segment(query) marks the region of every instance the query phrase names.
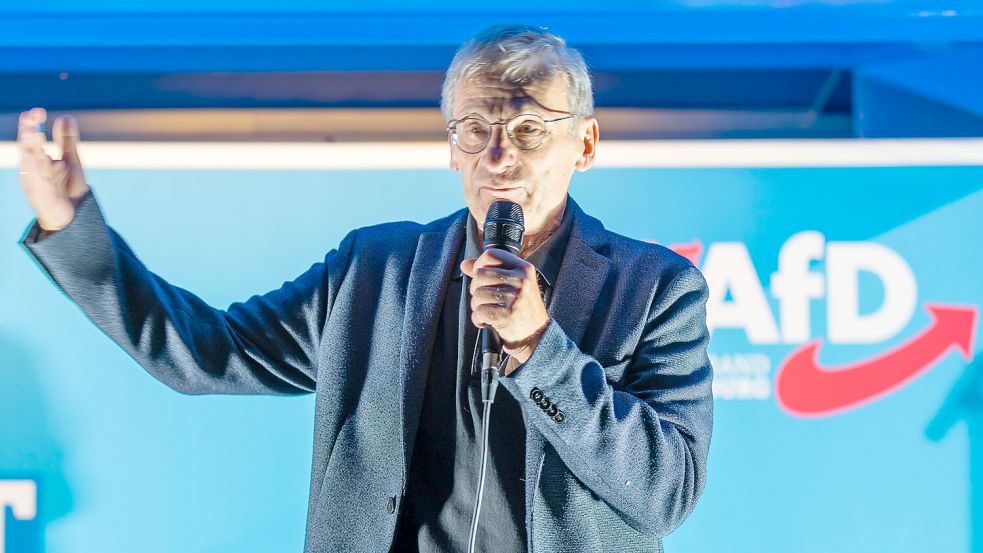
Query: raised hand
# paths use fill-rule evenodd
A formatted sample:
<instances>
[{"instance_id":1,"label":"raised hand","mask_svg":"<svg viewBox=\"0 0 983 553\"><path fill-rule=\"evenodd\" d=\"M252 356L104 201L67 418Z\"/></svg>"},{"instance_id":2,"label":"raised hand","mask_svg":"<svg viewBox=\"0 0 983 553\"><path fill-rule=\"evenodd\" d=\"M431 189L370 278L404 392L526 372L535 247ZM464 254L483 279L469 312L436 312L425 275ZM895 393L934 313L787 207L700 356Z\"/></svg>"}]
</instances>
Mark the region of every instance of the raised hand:
<instances>
[{"instance_id":1,"label":"raised hand","mask_svg":"<svg viewBox=\"0 0 983 553\"><path fill-rule=\"evenodd\" d=\"M76 119L71 116L62 116L55 119L52 131L54 141L62 150L61 160L54 160L44 152L46 137L41 127L48 117L44 108L37 107L21 113L19 120L17 141L20 155L19 178L26 197L35 212L39 225L43 230L51 232L63 229L72 221L80 201L90 189L85 179L77 150L79 131Z\"/></svg>"}]
</instances>

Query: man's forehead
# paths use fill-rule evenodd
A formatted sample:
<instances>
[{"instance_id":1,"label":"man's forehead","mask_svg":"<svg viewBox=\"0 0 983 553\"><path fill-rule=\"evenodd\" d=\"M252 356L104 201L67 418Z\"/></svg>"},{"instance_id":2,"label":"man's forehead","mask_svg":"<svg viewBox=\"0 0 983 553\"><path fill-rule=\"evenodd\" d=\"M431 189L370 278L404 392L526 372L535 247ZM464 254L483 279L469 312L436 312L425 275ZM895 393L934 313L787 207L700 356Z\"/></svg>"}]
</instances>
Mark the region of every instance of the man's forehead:
<instances>
[{"instance_id":1,"label":"man's forehead","mask_svg":"<svg viewBox=\"0 0 983 553\"><path fill-rule=\"evenodd\" d=\"M455 114L461 115L474 112L496 115L530 109L552 111L564 111L569 108L565 88L554 80L549 82L539 81L524 85L518 85L497 81L475 81L461 83L456 89L454 98Z\"/></svg>"}]
</instances>

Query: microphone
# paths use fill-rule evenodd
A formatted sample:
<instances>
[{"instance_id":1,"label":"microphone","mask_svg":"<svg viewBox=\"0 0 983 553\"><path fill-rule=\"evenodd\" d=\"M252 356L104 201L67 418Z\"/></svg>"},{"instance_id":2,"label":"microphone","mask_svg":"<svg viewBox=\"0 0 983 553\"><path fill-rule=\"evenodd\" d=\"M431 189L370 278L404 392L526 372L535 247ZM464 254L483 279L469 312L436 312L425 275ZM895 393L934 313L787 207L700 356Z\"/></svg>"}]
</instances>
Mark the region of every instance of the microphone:
<instances>
[{"instance_id":1,"label":"microphone","mask_svg":"<svg viewBox=\"0 0 983 553\"><path fill-rule=\"evenodd\" d=\"M487 213L483 228L483 249L495 248L504 249L516 255L520 253L524 230L524 220L521 205L510 201L500 200L491 204Z\"/></svg>"},{"instance_id":2,"label":"microphone","mask_svg":"<svg viewBox=\"0 0 983 553\"><path fill-rule=\"evenodd\" d=\"M491 204L487 213L483 228L483 249L497 248L519 255L524 233L524 220L521 206L511 201L500 200ZM479 328L479 338L481 346L482 372L482 400L493 402L498 382L498 368L502 356L503 346L500 338L492 327Z\"/></svg>"}]
</instances>

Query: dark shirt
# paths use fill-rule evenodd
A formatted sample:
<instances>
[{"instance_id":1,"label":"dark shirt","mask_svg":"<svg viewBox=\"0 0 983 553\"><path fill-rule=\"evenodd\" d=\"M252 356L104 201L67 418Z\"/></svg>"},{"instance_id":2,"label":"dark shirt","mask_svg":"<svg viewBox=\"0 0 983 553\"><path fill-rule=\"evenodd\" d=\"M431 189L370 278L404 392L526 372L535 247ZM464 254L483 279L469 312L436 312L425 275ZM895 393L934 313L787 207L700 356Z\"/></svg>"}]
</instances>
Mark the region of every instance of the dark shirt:
<instances>
[{"instance_id":1,"label":"dark shirt","mask_svg":"<svg viewBox=\"0 0 983 553\"><path fill-rule=\"evenodd\" d=\"M400 510L392 552L406 553L467 552L473 506L478 480L483 407L480 386L480 363L474 354L478 331L471 322L469 278L459 270L460 260L479 257L481 251L474 219L469 214L465 240L459 252L453 275L442 304L405 494ZM522 553L527 552L525 518L525 415L515 399L500 385L492 407L489 434L489 459L475 550L483 552ZM559 228L526 259L537 267L540 288L548 305L570 233L571 210L567 209Z\"/></svg>"}]
</instances>

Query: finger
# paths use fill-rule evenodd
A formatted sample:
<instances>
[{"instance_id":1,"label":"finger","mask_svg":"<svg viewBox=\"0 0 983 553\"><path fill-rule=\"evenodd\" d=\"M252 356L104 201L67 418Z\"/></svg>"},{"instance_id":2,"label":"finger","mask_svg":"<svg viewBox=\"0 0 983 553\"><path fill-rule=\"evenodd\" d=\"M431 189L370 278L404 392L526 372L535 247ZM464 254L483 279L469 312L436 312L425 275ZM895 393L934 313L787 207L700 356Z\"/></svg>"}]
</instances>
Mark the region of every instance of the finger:
<instances>
[{"instance_id":1,"label":"finger","mask_svg":"<svg viewBox=\"0 0 983 553\"><path fill-rule=\"evenodd\" d=\"M48 156L39 150L22 150L21 155L19 180L26 196L30 199L46 200L54 191L50 183L52 183L52 162Z\"/></svg>"},{"instance_id":2,"label":"finger","mask_svg":"<svg viewBox=\"0 0 983 553\"><path fill-rule=\"evenodd\" d=\"M53 160L41 148L31 147L21 149L21 170L28 176L33 176L45 178L49 178L53 164Z\"/></svg>"},{"instance_id":3,"label":"finger","mask_svg":"<svg viewBox=\"0 0 983 553\"><path fill-rule=\"evenodd\" d=\"M508 307L514 304L519 292L515 287L504 285L498 286L484 286L477 289L472 295L472 306L476 307L483 304L494 304L503 305Z\"/></svg>"},{"instance_id":4,"label":"finger","mask_svg":"<svg viewBox=\"0 0 983 553\"><path fill-rule=\"evenodd\" d=\"M509 285L521 290L524 273L514 270L489 267L483 268L475 269L471 278L470 289L472 293L479 288L483 286Z\"/></svg>"},{"instance_id":5,"label":"finger","mask_svg":"<svg viewBox=\"0 0 983 553\"><path fill-rule=\"evenodd\" d=\"M47 117L46 112L43 108L34 108L21 114L18 123L18 142L24 147L42 148L46 141L43 129L43 125Z\"/></svg>"},{"instance_id":6,"label":"finger","mask_svg":"<svg viewBox=\"0 0 983 553\"><path fill-rule=\"evenodd\" d=\"M25 111L20 113L18 120L17 139L18 144L23 145L26 140L30 132L36 131L36 126L32 124L32 118L29 111Z\"/></svg>"},{"instance_id":7,"label":"finger","mask_svg":"<svg viewBox=\"0 0 983 553\"><path fill-rule=\"evenodd\" d=\"M516 267L528 263L524 260L511 252L502 249L494 248L489 248L482 253L477 260L476 265L481 266L497 266Z\"/></svg>"},{"instance_id":8,"label":"finger","mask_svg":"<svg viewBox=\"0 0 983 553\"><path fill-rule=\"evenodd\" d=\"M460 268L463 273L469 277L474 278L474 266L476 259L465 259L460 263Z\"/></svg>"},{"instance_id":9,"label":"finger","mask_svg":"<svg viewBox=\"0 0 983 553\"><path fill-rule=\"evenodd\" d=\"M43 108L39 107L35 107L31 109L23 112L22 111L21 115L25 123L36 126L44 122L47 117L47 111Z\"/></svg>"},{"instance_id":10,"label":"finger","mask_svg":"<svg viewBox=\"0 0 983 553\"><path fill-rule=\"evenodd\" d=\"M491 268L498 268L508 270L514 270L519 274L530 274L534 273L535 269L534 265L523 259L508 252L493 249L489 249L475 260L472 269L476 272L486 267Z\"/></svg>"},{"instance_id":11,"label":"finger","mask_svg":"<svg viewBox=\"0 0 983 553\"><path fill-rule=\"evenodd\" d=\"M472 310L472 322L478 329L486 326L494 326L508 318L511 309L503 305L491 304L484 304L477 307Z\"/></svg>"},{"instance_id":12,"label":"finger","mask_svg":"<svg viewBox=\"0 0 983 553\"><path fill-rule=\"evenodd\" d=\"M47 154L44 148L46 142L43 134L35 130L31 131L26 131L22 136L20 133L18 138L20 145L19 152L22 159L22 164L40 163L44 165L49 165L52 160Z\"/></svg>"},{"instance_id":13,"label":"finger","mask_svg":"<svg viewBox=\"0 0 983 553\"><path fill-rule=\"evenodd\" d=\"M79 138L78 123L75 117L69 115L56 117L52 130L54 142L61 147L62 152L62 160L73 164L79 161L77 150L77 145Z\"/></svg>"}]
</instances>

